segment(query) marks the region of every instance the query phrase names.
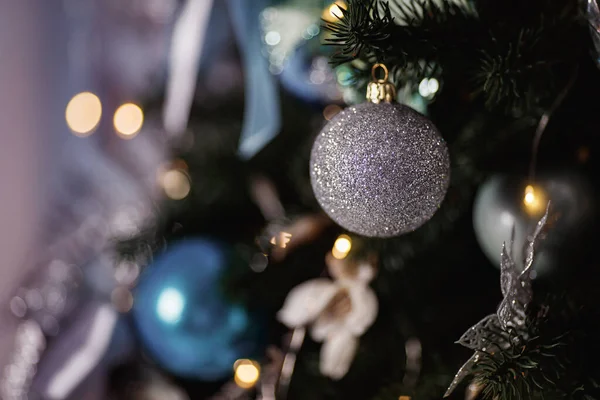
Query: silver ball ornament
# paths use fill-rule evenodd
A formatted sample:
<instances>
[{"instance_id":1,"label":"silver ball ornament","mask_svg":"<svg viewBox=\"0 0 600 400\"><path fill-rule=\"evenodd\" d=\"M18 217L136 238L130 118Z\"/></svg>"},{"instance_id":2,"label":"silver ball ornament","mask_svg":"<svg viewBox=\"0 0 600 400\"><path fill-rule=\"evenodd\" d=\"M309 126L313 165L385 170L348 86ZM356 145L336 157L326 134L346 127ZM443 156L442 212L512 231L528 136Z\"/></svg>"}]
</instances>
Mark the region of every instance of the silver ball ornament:
<instances>
[{"instance_id":1,"label":"silver ball ornament","mask_svg":"<svg viewBox=\"0 0 600 400\"><path fill-rule=\"evenodd\" d=\"M579 241L594 213L594 195L588 183L576 174L570 173L543 175L531 186L533 190L529 203L525 201L526 189L529 183L526 179L501 175L495 175L487 179L478 190L473 207L473 220L475 235L481 248L493 265L500 268L501 249L504 242L509 244L514 226L514 259L518 263L523 261L523 244L545 209L547 202L551 200L551 208L550 212L551 222L545 238L539 241L533 268L536 275L541 278L553 276L560 272L560 265L575 258Z\"/></svg>"},{"instance_id":2,"label":"silver ball ornament","mask_svg":"<svg viewBox=\"0 0 600 400\"><path fill-rule=\"evenodd\" d=\"M344 109L328 123L317 137L312 149L310 164L311 183L317 200L326 213L337 223L348 230L364 236L375 237L390 237L413 231L429 220L439 207L445 196L449 184L450 172L449 152L443 139L431 121L409 107L392 102L376 104L368 102Z\"/></svg>"}]
</instances>

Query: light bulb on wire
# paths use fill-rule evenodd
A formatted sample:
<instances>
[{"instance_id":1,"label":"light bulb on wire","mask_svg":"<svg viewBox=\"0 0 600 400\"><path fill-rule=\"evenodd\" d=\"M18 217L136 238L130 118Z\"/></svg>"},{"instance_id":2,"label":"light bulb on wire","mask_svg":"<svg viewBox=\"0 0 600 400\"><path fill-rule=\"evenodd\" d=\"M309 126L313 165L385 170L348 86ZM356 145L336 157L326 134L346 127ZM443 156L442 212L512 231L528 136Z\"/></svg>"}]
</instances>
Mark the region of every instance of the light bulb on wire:
<instances>
[{"instance_id":1,"label":"light bulb on wire","mask_svg":"<svg viewBox=\"0 0 600 400\"><path fill-rule=\"evenodd\" d=\"M537 215L544 211L546 203L546 197L543 191L539 187L535 187L531 185L527 185L525 189L523 201L525 208L526 212L531 215Z\"/></svg>"}]
</instances>

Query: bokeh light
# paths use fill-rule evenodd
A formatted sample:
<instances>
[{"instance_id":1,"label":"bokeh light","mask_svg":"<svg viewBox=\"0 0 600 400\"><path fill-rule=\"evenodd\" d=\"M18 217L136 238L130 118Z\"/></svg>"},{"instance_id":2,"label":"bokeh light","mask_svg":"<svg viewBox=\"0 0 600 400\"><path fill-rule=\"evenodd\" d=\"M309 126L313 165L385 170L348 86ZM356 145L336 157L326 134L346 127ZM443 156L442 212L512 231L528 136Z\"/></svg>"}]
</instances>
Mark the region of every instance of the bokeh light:
<instances>
[{"instance_id":1,"label":"bokeh light","mask_svg":"<svg viewBox=\"0 0 600 400\"><path fill-rule=\"evenodd\" d=\"M286 248L288 243L291 241L292 235L291 233L281 231L278 235L272 237L270 241L270 243L277 246L281 248Z\"/></svg>"},{"instance_id":2,"label":"bokeh light","mask_svg":"<svg viewBox=\"0 0 600 400\"><path fill-rule=\"evenodd\" d=\"M328 105L324 108L323 113L324 118L328 121L330 120L341 111L342 111L341 107L335 104L331 104L329 105Z\"/></svg>"},{"instance_id":3,"label":"bokeh light","mask_svg":"<svg viewBox=\"0 0 600 400\"><path fill-rule=\"evenodd\" d=\"M419 94L423 97L427 99L432 99L438 91L440 86L439 82L436 78L425 78L420 82L419 87Z\"/></svg>"},{"instance_id":4,"label":"bokeh light","mask_svg":"<svg viewBox=\"0 0 600 400\"><path fill-rule=\"evenodd\" d=\"M118 311L122 313L126 313L130 311L133 305L133 296L131 292L128 288L124 287L118 287L112 290L111 297L111 301L114 308Z\"/></svg>"},{"instance_id":5,"label":"bokeh light","mask_svg":"<svg viewBox=\"0 0 600 400\"><path fill-rule=\"evenodd\" d=\"M259 365L255 362L251 360L247 359L240 359L235 362L234 366L235 376L234 375L235 382L238 386L244 389L248 389L253 387L257 382L260 377L260 369Z\"/></svg>"},{"instance_id":6,"label":"bokeh light","mask_svg":"<svg viewBox=\"0 0 600 400\"><path fill-rule=\"evenodd\" d=\"M528 185L525 190L524 202L526 205L530 205L534 203L535 199L534 190L532 186L530 185Z\"/></svg>"},{"instance_id":7,"label":"bokeh light","mask_svg":"<svg viewBox=\"0 0 600 400\"><path fill-rule=\"evenodd\" d=\"M160 319L169 324L175 324L181 319L185 306L185 300L181 292L174 288L165 288L158 298L156 311Z\"/></svg>"},{"instance_id":8,"label":"bokeh light","mask_svg":"<svg viewBox=\"0 0 600 400\"><path fill-rule=\"evenodd\" d=\"M94 94L90 92L81 92L74 96L69 102L66 107L65 116L66 122L69 128L76 136L83 137L87 136L93 133L100 121L102 113L102 107L100 99Z\"/></svg>"},{"instance_id":9,"label":"bokeh light","mask_svg":"<svg viewBox=\"0 0 600 400\"><path fill-rule=\"evenodd\" d=\"M343 17L342 7L345 10L347 6L345 1L338 0L333 3L325 9L321 17L328 22L333 22L338 20Z\"/></svg>"},{"instance_id":10,"label":"bokeh light","mask_svg":"<svg viewBox=\"0 0 600 400\"><path fill-rule=\"evenodd\" d=\"M142 127L144 119L144 115L142 110L138 105L131 103L125 103L116 110L114 114L113 121L115 129L121 138L130 139L135 137Z\"/></svg>"},{"instance_id":11,"label":"bokeh light","mask_svg":"<svg viewBox=\"0 0 600 400\"><path fill-rule=\"evenodd\" d=\"M337 259L343 259L347 256L351 249L352 245L351 238L347 235L343 234L338 237L335 242L332 251L332 255Z\"/></svg>"},{"instance_id":12,"label":"bokeh light","mask_svg":"<svg viewBox=\"0 0 600 400\"><path fill-rule=\"evenodd\" d=\"M174 200L181 200L188 196L191 189L191 183L189 178L185 171L176 168L165 171L162 175L160 181L166 196Z\"/></svg>"},{"instance_id":13,"label":"bokeh light","mask_svg":"<svg viewBox=\"0 0 600 400\"><path fill-rule=\"evenodd\" d=\"M269 31L265 36L265 41L268 45L273 46L274 46L280 43L281 39L281 35L276 31Z\"/></svg>"},{"instance_id":14,"label":"bokeh light","mask_svg":"<svg viewBox=\"0 0 600 400\"><path fill-rule=\"evenodd\" d=\"M545 208L546 197L543 191L539 188L535 188L531 185L527 185L525 189L523 200L525 207L526 212L531 215L537 215L542 213Z\"/></svg>"}]
</instances>

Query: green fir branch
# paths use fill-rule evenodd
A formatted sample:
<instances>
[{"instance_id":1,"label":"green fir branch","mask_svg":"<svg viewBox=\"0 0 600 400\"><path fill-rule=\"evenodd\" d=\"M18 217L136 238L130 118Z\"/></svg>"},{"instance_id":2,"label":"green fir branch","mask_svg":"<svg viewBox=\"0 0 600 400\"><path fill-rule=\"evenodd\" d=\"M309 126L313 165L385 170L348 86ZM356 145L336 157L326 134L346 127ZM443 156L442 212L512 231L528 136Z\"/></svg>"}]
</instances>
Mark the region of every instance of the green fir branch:
<instances>
[{"instance_id":1,"label":"green fir branch","mask_svg":"<svg viewBox=\"0 0 600 400\"><path fill-rule=\"evenodd\" d=\"M325 23L325 27L332 35L325 43L338 47L330 61L336 65L360 59L369 64L376 62L386 63L398 83L417 83L429 74L434 66L437 71L442 71L445 79L460 84L474 95L479 95L488 108L499 108L520 114L534 109L536 105L543 104L560 89L565 73L565 65L570 66L577 61L587 32L578 23L578 11L575 1L533 0L527 7L511 1L503 6L490 1L477 1L471 7L448 0L392 0L388 2L377 0L351 0L338 21Z\"/></svg>"}]
</instances>

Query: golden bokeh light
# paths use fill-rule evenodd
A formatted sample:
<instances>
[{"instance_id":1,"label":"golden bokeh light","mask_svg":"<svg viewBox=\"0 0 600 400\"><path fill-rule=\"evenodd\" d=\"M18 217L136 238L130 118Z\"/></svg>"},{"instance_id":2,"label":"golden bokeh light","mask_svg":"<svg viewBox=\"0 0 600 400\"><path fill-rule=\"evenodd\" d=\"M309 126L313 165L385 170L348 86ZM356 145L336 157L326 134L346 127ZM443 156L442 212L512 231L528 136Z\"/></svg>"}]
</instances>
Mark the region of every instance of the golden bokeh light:
<instances>
[{"instance_id":1,"label":"golden bokeh light","mask_svg":"<svg viewBox=\"0 0 600 400\"><path fill-rule=\"evenodd\" d=\"M523 201L525 208L526 212L531 215L536 215L540 214L544 211L546 203L546 196L540 188L535 188L531 185L527 185L525 189Z\"/></svg>"},{"instance_id":2,"label":"golden bokeh light","mask_svg":"<svg viewBox=\"0 0 600 400\"><path fill-rule=\"evenodd\" d=\"M337 259L343 259L347 256L350 251L352 247L352 243L351 239L348 235L342 234L336 240L333 247L332 251L332 255Z\"/></svg>"},{"instance_id":3,"label":"golden bokeh light","mask_svg":"<svg viewBox=\"0 0 600 400\"><path fill-rule=\"evenodd\" d=\"M161 173L160 182L166 195L173 200L181 200L188 196L191 189L191 184L190 179L186 172L179 169L171 169Z\"/></svg>"},{"instance_id":4,"label":"golden bokeh light","mask_svg":"<svg viewBox=\"0 0 600 400\"><path fill-rule=\"evenodd\" d=\"M341 107L335 104L331 104L329 105L328 105L324 108L323 113L324 118L328 121L330 120L341 111L343 111Z\"/></svg>"},{"instance_id":5,"label":"golden bokeh light","mask_svg":"<svg viewBox=\"0 0 600 400\"><path fill-rule=\"evenodd\" d=\"M234 376L235 383L240 387L244 389L249 389L255 386L257 382L260 377L260 366L255 362L251 360L247 359L239 359L234 364L234 369L235 373Z\"/></svg>"},{"instance_id":6,"label":"golden bokeh light","mask_svg":"<svg viewBox=\"0 0 600 400\"><path fill-rule=\"evenodd\" d=\"M76 136L83 137L91 135L100 122L102 112L102 107L100 99L94 94L90 92L82 92L72 97L66 107L65 116L66 122L69 128Z\"/></svg>"},{"instance_id":7,"label":"golden bokeh light","mask_svg":"<svg viewBox=\"0 0 600 400\"><path fill-rule=\"evenodd\" d=\"M411 397L409 396L400 396L398 400L411 400Z\"/></svg>"},{"instance_id":8,"label":"golden bokeh light","mask_svg":"<svg viewBox=\"0 0 600 400\"><path fill-rule=\"evenodd\" d=\"M144 119L144 115L142 110L138 105L131 103L124 103L114 113L113 121L115 129L121 138L130 139L135 137L142 127Z\"/></svg>"},{"instance_id":9,"label":"golden bokeh light","mask_svg":"<svg viewBox=\"0 0 600 400\"><path fill-rule=\"evenodd\" d=\"M524 203L528 206L534 203L535 201L535 196L533 186L529 185L528 185L525 190Z\"/></svg>"},{"instance_id":10,"label":"golden bokeh light","mask_svg":"<svg viewBox=\"0 0 600 400\"><path fill-rule=\"evenodd\" d=\"M333 22L343 18L343 14L342 10L347 8L346 1L338 0L333 3L324 10L322 16L323 19L328 22Z\"/></svg>"},{"instance_id":11,"label":"golden bokeh light","mask_svg":"<svg viewBox=\"0 0 600 400\"><path fill-rule=\"evenodd\" d=\"M292 234L287 232L279 232L279 234L271 238L270 243L277 246L281 248L286 248L288 243L291 241Z\"/></svg>"}]
</instances>

